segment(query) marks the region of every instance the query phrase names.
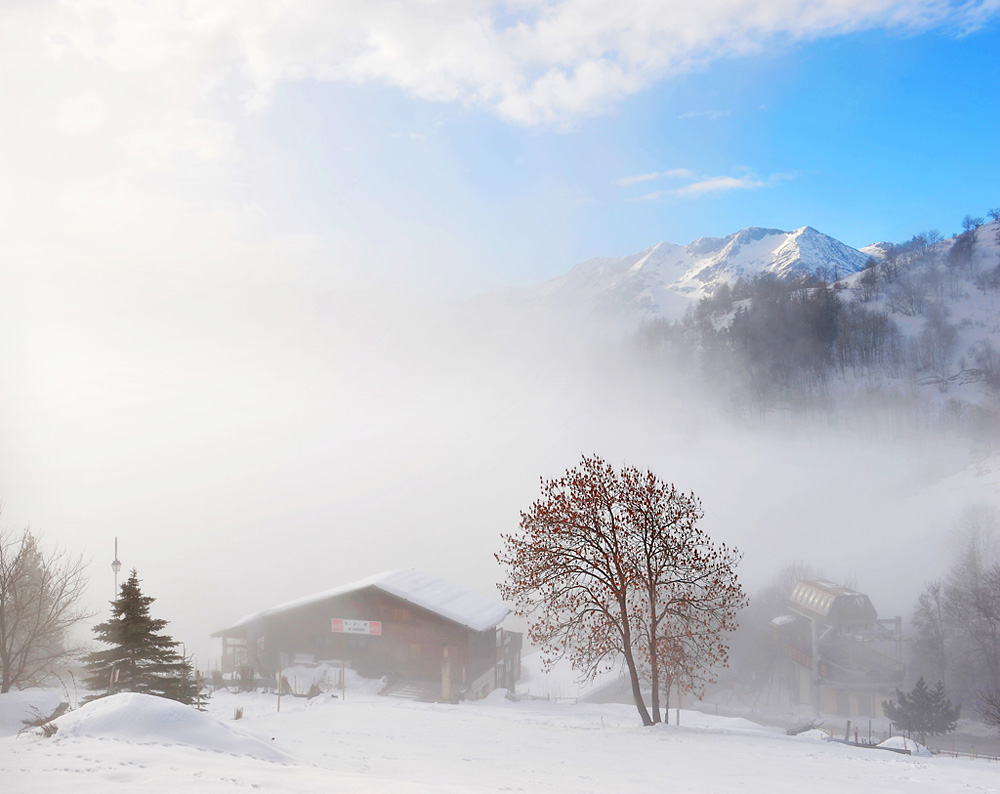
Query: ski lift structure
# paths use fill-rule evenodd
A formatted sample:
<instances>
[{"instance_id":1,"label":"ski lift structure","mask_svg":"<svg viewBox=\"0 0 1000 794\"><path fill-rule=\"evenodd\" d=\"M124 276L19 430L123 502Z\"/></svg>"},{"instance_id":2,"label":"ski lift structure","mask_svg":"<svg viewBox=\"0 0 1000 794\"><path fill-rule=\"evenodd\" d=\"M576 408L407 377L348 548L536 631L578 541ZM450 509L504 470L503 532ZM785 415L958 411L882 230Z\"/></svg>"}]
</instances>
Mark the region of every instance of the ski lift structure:
<instances>
[{"instance_id":1,"label":"ski lift structure","mask_svg":"<svg viewBox=\"0 0 1000 794\"><path fill-rule=\"evenodd\" d=\"M902 617L880 619L869 597L848 587L826 580L800 580L796 584L788 600L789 613L771 620L772 636L795 666L798 702L811 705L817 713L877 717L882 716L881 700L890 697L903 678L905 670L902 658Z\"/></svg>"}]
</instances>

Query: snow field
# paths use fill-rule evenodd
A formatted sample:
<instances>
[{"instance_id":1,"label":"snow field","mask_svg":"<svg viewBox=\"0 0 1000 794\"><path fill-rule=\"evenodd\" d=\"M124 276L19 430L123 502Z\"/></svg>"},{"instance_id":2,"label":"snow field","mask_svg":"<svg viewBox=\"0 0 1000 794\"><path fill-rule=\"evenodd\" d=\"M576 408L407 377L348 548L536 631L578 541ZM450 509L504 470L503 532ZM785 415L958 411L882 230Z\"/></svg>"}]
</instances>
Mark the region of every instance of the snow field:
<instances>
[{"instance_id":1,"label":"snow field","mask_svg":"<svg viewBox=\"0 0 1000 794\"><path fill-rule=\"evenodd\" d=\"M283 696L279 714L275 695L217 692L206 715L168 701L123 694L87 705L59 719L60 732L51 740L32 735L0 737L0 782L5 793L142 791L151 794L182 791L230 792L249 788L277 792L573 792L746 792L753 794L816 792L991 792L1000 791L1000 769L995 765L963 759L914 757L829 743L814 734L795 737L742 720L681 711L681 726L640 727L634 707L614 704L563 704L540 700L509 701L500 692L481 702L456 705L414 703L348 691L346 701L329 696L308 700ZM244 719L233 722L234 707L243 706ZM0 715L8 704L0 698Z\"/></svg>"}]
</instances>

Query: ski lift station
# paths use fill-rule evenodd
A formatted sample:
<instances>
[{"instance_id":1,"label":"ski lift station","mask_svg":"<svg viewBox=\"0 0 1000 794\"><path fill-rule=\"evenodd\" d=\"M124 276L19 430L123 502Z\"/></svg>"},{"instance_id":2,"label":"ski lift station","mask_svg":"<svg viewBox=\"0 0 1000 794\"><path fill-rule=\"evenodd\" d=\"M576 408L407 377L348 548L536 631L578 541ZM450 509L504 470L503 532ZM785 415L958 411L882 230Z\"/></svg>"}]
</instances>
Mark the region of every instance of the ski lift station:
<instances>
[{"instance_id":1,"label":"ski lift station","mask_svg":"<svg viewBox=\"0 0 1000 794\"><path fill-rule=\"evenodd\" d=\"M796 679L796 695L799 703L811 705L815 711L854 717L859 716L882 717L881 700L891 697L903 678L901 618L879 619L875 609L867 595L827 580L801 580L795 585L788 602L790 613L771 620L772 636L795 667Z\"/></svg>"}]
</instances>

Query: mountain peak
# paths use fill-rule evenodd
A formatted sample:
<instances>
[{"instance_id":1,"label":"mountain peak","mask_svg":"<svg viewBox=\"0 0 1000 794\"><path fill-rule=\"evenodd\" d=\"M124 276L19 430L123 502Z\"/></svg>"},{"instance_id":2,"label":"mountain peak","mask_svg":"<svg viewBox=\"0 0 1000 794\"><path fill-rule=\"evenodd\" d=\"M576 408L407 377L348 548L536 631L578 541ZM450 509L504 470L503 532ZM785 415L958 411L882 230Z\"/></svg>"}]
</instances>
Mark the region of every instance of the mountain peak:
<instances>
[{"instance_id":1,"label":"mountain peak","mask_svg":"<svg viewBox=\"0 0 1000 794\"><path fill-rule=\"evenodd\" d=\"M784 278L796 273L837 277L862 270L868 256L809 226L804 226L791 232L766 227L748 227L722 238L702 237L684 247L661 241L630 256L594 258L575 266L567 275L544 286L542 291L548 299L628 319L662 316L675 319L694 301L712 292L721 284L768 273Z\"/></svg>"}]
</instances>

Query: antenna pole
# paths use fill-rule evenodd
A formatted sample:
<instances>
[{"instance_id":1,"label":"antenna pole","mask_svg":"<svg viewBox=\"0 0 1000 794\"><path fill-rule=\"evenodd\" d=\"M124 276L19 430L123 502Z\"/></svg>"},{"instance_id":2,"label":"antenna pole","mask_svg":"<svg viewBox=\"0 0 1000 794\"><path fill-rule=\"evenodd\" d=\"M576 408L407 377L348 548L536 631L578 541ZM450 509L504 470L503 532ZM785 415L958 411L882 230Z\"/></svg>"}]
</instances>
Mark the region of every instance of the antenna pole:
<instances>
[{"instance_id":1,"label":"antenna pole","mask_svg":"<svg viewBox=\"0 0 1000 794\"><path fill-rule=\"evenodd\" d=\"M118 544L117 537L115 537L115 554L114 559L111 565L114 575L115 584L114 595L114 600L117 600L118 596L118 574L121 567L121 563L118 558Z\"/></svg>"}]
</instances>

